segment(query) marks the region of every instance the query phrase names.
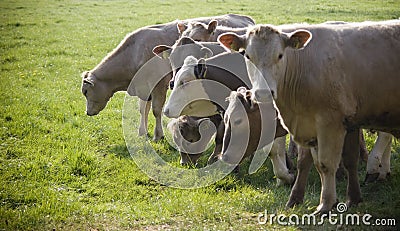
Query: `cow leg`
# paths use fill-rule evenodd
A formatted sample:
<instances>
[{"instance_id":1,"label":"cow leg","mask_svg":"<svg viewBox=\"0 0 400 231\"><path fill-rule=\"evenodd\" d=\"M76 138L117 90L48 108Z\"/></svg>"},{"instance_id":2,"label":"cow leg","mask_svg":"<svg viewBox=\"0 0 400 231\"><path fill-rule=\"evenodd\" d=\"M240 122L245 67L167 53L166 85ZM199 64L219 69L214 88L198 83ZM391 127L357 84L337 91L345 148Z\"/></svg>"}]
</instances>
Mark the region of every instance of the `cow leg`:
<instances>
[{"instance_id":1,"label":"cow leg","mask_svg":"<svg viewBox=\"0 0 400 231\"><path fill-rule=\"evenodd\" d=\"M378 132L378 136L376 140L375 144L369 156L367 164L367 172L365 180L366 183L373 182L377 180L380 174L380 169L382 157L387 147L390 146L391 139L392 135L382 132Z\"/></svg>"},{"instance_id":2,"label":"cow leg","mask_svg":"<svg viewBox=\"0 0 400 231\"><path fill-rule=\"evenodd\" d=\"M390 160L391 152L392 136L391 134L385 133L384 135L390 136L390 139L388 144L383 154L381 161L381 167L380 167L378 180L385 180L388 175L390 175Z\"/></svg>"},{"instance_id":3,"label":"cow leg","mask_svg":"<svg viewBox=\"0 0 400 231\"><path fill-rule=\"evenodd\" d=\"M349 131L346 135L342 155L344 167L346 168L348 174L347 193L347 206L356 205L363 200L361 198L361 193L359 184L358 173L357 168L360 154L359 141L360 143L359 134L359 129L355 129L357 130Z\"/></svg>"},{"instance_id":4,"label":"cow leg","mask_svg":"<svg viewBox=\"0 0 400 231\"><path fill-rule=\"evenodd\" d=\"M139 105L140 117L139 136L144 136L148 134L148 129L147 131L148 123L148 116L151 104L151 101L146 101L139 99Z\"/></svg>"},{"instance_id":5,"label":"cow leg","mask_svg":"<svg viewBox=\"0 0 400 231\"><path fill-rule=\"evenodd\" d=\"M290 158L294 158L298 156L298 150L297 145L293 140L292 136L290 136L290 138L288 148L288 155Z\"/></svg>"},{"instance_id":6,"label":"cow leg","mask_svg":"<svg viewBox=\"0 0 400 231\"><path fill-rule=\"evenodd\" d=\"M288 201L286 205L286 207L290 208L294 206L295 205L300 204L303 202L305 191L307 181L310 170L312 166L313 161L312 156L310 152L310 149L308 148L299 147L298 150L297 170L297 174L295 182L292 188L290 196Z\"/></svg>"},{"instance_id":7,"label":"cow leg","mask_svg":"<svg viewBox=\"0 0 400 231\"><path fill-rule=\"evenodd\" d=\"M217 161L222 151L223 141L225 129L225 125L223 121L221 120L218 125L215 137L215 145L214 150L211 156L209 157L208 162L207 164L209 165Z\"/></svg>"},{"instance_id":8,"label":"cow leg","mask_svg":"<svg viewBox=\"0 0 400 231\"><path fill-rule=\"evenodd\" d=\"M330 123L326 124L325 121L319 121L319 124L317 121L317 145L318 143L317 153L312 152L315 164L320 176L322 189L321 190L320 203L317 209L316 213L326 213L331 210L333 206L337 203L336 188L336 180L335 176L341 159L341 155L345 138L346 132L343 126L341 125L336 126L336 124Z\"/></svg>"},{"instance_id":9,"label":"cow leg","mask_svg":"<svg viewBox=\"0 0 400 231\"><path fill-rule=\"evenodd\" d=\"M155 118L154 136L153 139L154 141L158 141L162 139L164 136L162 124L162 110L165 103L167 90L167 85L166 78L163 79L163 80L159 82L153 90L152 93L152 106L153 114Z\"/></svg>"},{"instance_id":10,"label":"cow leg","mask_svg":"<svg viewBox=\"0 0 400 231\"><path fill-rule=\"evenodd\" d=\"M278 180L278 185L285 184L291 185L292 184L294 180L294 176L293 175L289 173L289 169L287 168L286 159L286 152L285 145L286 137L284 136L276 138L272 146L271 152L270 153L270 157L273 167L273 171Z\"/></svg>"},{"instance_id":11,"label":"cow leg","mask_svg":"<svg viewBox=\"0 0 400 231\"><path fill-rule=\"evenodd\" d=\"M364 136L363 131L362 129L359 129L359 142L360 146L359 144L360 150L360 161L365 162L369 161L368 160L368 150L367 150Z\"/></svg>"}]
</instances>

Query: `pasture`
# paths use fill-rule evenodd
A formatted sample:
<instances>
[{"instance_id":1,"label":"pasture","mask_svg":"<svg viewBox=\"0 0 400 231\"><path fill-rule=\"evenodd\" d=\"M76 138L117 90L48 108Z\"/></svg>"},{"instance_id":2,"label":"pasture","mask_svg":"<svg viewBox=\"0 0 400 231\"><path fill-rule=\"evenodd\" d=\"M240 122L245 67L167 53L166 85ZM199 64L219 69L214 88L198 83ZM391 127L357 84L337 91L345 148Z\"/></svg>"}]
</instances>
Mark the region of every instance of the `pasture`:
<instances>
[{"instance_id":1,"label":"pasture","mask_svg":"<svg viewBox=\"0 0 400 231\"><path fill-rule=\"evenodd\" d=\"M300 226L281 226L277 224L258 224L257 217L266 210L271 213L290 215L312 213L318 204L320 192L320 179L314 168L309 178L304 204L291 209L284 209L291 189L285 186L277 187L269 159L255 174L249 175L245 166L238 174L232 174L212 185L203 188L187 190L166 187L152 180L139 170L127 150L122 131L121 118L125 92L115 94L106 107L99 115L92 117L85 116L85 99L81 92L81 73L96 66L106 54L116 47L126 34L143 26L168 22L173 20L230 13L247 14L258 23L282 24L299 22L316 23L327 21L358 21L395 19L400 17L400 1L367 0L355 1L328 0L280 1L243 1L223 0L191 1L187 0L171 1L156 0L144 1L114 1L40 0L36 1L4 0L0 2L0 91L0 230L259 230L284 229L288 230L313 229L331 230L338 227L327 224L318 227ZM344 226L338 228L363 230L367 229L398 230L400 225L400 145L396 140L392 146L392 171L389 180L361 186L364 202L347 212L355 214L371 214L373 218L396 218L397 227ZM151 144L173 165L179 166L179 154L165 142ZM345 201L346 183L342 180L338 185L338 195L341 202ZM368 149L371 150L376 135L366 133ZM365 179L365 162L359 166L360 183ZM200 161L205 164L207 157L203 157Z\"/></svg>"}]
</instances>

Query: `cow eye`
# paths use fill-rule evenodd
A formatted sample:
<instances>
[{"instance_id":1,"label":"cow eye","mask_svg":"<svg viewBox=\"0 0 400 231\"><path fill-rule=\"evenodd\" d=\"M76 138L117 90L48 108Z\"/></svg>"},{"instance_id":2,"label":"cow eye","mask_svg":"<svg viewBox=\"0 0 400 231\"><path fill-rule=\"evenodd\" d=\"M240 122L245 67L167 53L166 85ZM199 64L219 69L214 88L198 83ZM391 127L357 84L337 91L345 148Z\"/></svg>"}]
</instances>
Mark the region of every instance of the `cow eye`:
<instances>
[{"instance_id":1,"label":"cow eye","mask_svg":"<svg viewBox=\"0 0 400 231\"><path fill-rule=\"evenodd\" d=\"M278 58L279 60L282 59L283 55L284 54L279 54Z\"/></svg>"},{"instance_id":2,"label":"cow eye","mask_svg":"<svg viewBox=\"0 0 400 231\"><path fill-rule=\"evenodd\" d=\"M242 119L238 119L234 121L234 125L238 125L242 123Z\"/></svg>"}]
</instances>

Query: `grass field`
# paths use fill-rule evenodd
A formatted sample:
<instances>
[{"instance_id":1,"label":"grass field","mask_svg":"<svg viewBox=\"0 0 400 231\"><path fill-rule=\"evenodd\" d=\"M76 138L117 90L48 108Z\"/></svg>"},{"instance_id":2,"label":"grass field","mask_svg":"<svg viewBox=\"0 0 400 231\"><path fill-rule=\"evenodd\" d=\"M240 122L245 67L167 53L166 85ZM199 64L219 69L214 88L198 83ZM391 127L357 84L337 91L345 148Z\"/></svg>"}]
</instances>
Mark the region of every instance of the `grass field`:
<instances>
[{"instance_id":1,"label":"grass field","mask_svg":"<svg viewBox=\"0 0 400 231\"><path fill-rule=\"evenodd\" d=\"M284 206L290 192L290 187L276 187L269 161L255 174L249 175L244 171L227 177L208 187L188 190L165 187L150 179L138 169L127 151L122 132L121 115L125 93L117 93L102 112L96 117L85 116L85 98L80 94L81 73L92 68L123 39L126 34L142 26L167 22L172 20L229 13L249 14L259 23L278 24L300 22L317 23L329 20L354 21L394 19L400 17L400 1L367 0L357 1L326 0L280 1L235 1L231 0L183 1L65 1L39 1L1 0L0 5L0 103L0 230L158 230L162 229L205 230L321 229L326 230L336 229L336 226L304 227L257 224L257 216L267 210L272 213L301 214L312 212L318 204L320 191L320 181L314 169L310 178L304 204L288 211ZM361 186L364 202L357 207L351 208L349 212L361 214L368 213L375 218L396 218L400 224L400 144L396 141L392 147L392 175L388 181ZM165 142L153 145L168 155L173 164L178 165L178 154ZM340 182L338 186L339 201L345 201L345 182ZM375 136L367 134L368 149L371 149ZM365 163L360 168L360 181L365 177ZM399 224L395 227L379 227L383 230L400 228ZM358 229L380 229L375 226ZM351 226L342 229L355 229L359 227Z\"/></svg>"}]
</instances>

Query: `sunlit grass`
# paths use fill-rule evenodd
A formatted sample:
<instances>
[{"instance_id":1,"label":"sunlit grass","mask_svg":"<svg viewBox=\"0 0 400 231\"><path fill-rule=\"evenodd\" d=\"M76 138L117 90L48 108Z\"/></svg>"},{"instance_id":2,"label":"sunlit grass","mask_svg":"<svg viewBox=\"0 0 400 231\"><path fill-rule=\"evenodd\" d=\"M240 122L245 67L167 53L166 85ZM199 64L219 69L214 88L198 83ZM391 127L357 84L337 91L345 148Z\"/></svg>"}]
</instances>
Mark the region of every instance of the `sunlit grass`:
<instances>
[{"instance_id":1,"label":"sunlit grass","mask_svg":"<svg viewBox=\"0 0 400 231\"><path fill-rule=\"evenodd\" d=\"M124 38L126 34L140 27L180 19L229 13L250 14L257 22L277 24L299 22L317 23L328 20L357 21L391 19L400 17L400 3L396 1L241 1L56 1L10 1L0 1L0 103L0 230L116 230L147 229L220 230L251 230L277 228L296 229L296 227L266 226L257 225L257 215L265 210L288 214L292 212L301 214L313 211L319 200L320 186L319 178L314 169L310 177L304 204L292 210L286 211L284 206L290 192L289 187L277 187L269 160L256 174L247 175L246 163L238 175L231 175L216 183L205 188L189 190L168 188L150 179L138 169L128 153L122 133L121 117L125 93L117 93L102 112L97 117L88 117L84 114L85 100L80 91L81 80L80 73L93 67ZM399 158L400 146L397 141L392 148L392 175L390 181L361 187L365 202L351 211L370 213L378 217L391 217L400 218L399 185ZM165 154L173 166L179 165L179 155L164 142L152 145ZM340 200L344 202L345 182L339 184ZM373 146L374 136L368 135L367 140L369 149ZM360 180L364 175L366 166L360 166ZM200 161L205 164L207 156Z\"/></svg>"}]
</instances>

